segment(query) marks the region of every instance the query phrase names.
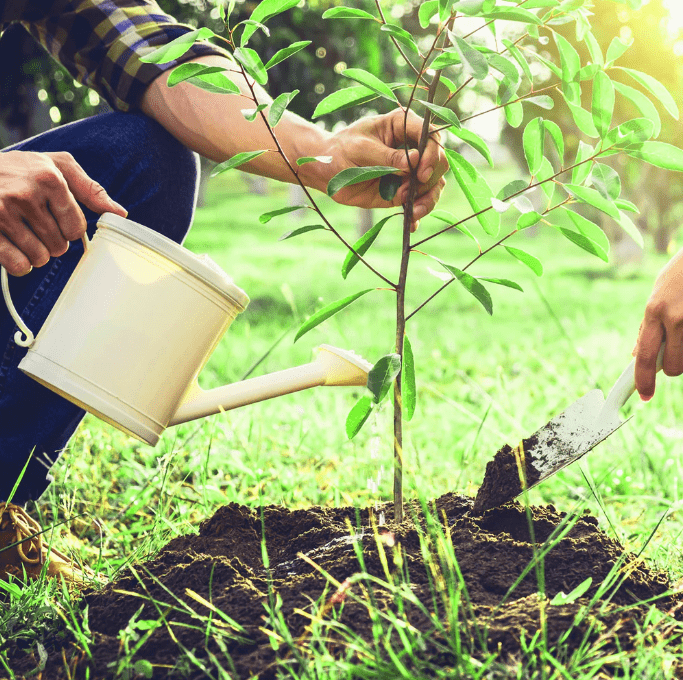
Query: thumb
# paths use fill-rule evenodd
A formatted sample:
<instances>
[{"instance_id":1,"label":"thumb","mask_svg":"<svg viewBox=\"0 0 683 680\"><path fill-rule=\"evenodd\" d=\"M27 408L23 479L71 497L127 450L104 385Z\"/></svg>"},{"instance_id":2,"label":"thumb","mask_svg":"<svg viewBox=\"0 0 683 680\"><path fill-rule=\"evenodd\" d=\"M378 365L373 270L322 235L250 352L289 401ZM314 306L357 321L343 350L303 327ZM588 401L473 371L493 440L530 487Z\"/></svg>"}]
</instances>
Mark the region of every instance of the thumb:
<instances>
[{"instance_id":1,"label":"thumb","mask_svg":"<svg viewBox=\"0 0 683 680\"><path fill-rule=\"evenodd\" d=\"M70 154L54 154L52 158L62 174L73 196L80 202L95 213L112 212L124 217L127 216L127 210L111 198L103 187L89 176Z\"/></svg>"},{"instance_id":2,"label":"thumb","mask_svg":"<svg viewBox=\"0 0 683 680\"><path fill-rule=\"evenodd\" d=\"M367 159L368 161L372 160L377 164L395 168L403 173L409 173L411 167L416 167L419 159L419 153L417 149L410 149L407 154L405 148L393 148L379 143L374 150L375 154L369 153Z\"/></svg>"}]
</instances>

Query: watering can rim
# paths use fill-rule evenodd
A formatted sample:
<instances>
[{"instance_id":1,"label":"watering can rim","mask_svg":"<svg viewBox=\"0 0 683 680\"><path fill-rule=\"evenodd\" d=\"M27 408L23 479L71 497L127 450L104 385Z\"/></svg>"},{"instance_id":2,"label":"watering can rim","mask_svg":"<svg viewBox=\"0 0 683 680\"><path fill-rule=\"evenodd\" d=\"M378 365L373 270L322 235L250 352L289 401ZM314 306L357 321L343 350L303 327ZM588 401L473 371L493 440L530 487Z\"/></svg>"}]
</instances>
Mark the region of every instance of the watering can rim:
<instances>
[{"instance_id":1,"label":"watering can rim","mask_svg":"<svg viewBox=\"0 0 683 680\"><path fill-rule=\"evenodd\" d=\"M243 312L250 300L247 294L233 282L232 278L207 256L199 256L163 235L139 223L112 213L103 213L97 221L98 228L108 228L150 249L171 261L213 288L219 293L230 298Z\"/></svg>"}]
</instances>

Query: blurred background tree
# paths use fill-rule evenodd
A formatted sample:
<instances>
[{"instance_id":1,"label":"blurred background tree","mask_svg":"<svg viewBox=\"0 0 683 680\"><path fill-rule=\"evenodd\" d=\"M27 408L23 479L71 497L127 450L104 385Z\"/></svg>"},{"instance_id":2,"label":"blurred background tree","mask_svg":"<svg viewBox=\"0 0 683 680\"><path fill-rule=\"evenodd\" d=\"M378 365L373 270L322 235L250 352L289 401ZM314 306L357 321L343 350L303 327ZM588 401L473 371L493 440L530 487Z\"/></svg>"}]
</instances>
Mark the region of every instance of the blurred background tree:
<instances>
[{"instance_id":1,"label":"blurred background tree","mask_svg":"<svg viewBox=\"0 0 683 680\"><path fill-rule=\"evenodd\" d=\"M258 31L250 42L265 61L280 48L298 40L312 40L312 45L272 69L269 88L273 96L296 89L301 90L289 109L309 119L318 103L333 90L355 84L338 76L348 66L360 67L390 80L396 80L403 64L397 63L393 50L382 50L386 36L380 36L379 25L369 21L321 21L322 12L337 0L311 0L271 21L269 37ZM23 28L14 25L0 38L0 145L5 146L52 127L108 110L108 106L95 92L80 86L36 44ZM623 66L647 72L662 82L678 102L683 103L683 3L679 0L651 0L640 9L632 9L633 2L593 2L591 24L604 52L615 35L635 43L618 62ZM624 179L623 195L639 204L638 228L650 235L659 253L673 249L678 225L683 218L683 187L665 171L633 163L624 158L619 161L632 166L618 168ZM157 0L162 9L184 23L194 26L208 26L219 33L221 24L215 0ZM513 129L500 114L478 121L480 134L483 126L494 144L499 140L512 159L525 167L521 142L522 125ZM556 122L564 130L569 159L579 143L575 126L558 93L551 93L556 105L550 112L533 106L525 107L525 120L540 115ZM381 4L387 16L417 37L426 35L431 29L421 29L418 20L419 0L387 0ZM324 118L327 127L353 119L387 105L377 99L364 107L338 112ZM683 124L661 111L662 141L679 144ZM259 0L238 1L232 16L233 23L249 16ZM633 116L636 112L628 99L618 96L615 121ZM455 100L451 105L460 114L475 106L473 102ZM353 6L375 12L374 0L354 0ZM480 95L495 104L495 91L485 82ZM613 242L625 238L622 232L604 224ZM589 109L591 89L589 83L583 87L584 106ZM638 90L638 85L625 76L619 80ZM574 26L567 26L567 37L577 42L569 32ZM546 47L550 54L554 44L551 40Z\"/></svg>"}]
</instances>

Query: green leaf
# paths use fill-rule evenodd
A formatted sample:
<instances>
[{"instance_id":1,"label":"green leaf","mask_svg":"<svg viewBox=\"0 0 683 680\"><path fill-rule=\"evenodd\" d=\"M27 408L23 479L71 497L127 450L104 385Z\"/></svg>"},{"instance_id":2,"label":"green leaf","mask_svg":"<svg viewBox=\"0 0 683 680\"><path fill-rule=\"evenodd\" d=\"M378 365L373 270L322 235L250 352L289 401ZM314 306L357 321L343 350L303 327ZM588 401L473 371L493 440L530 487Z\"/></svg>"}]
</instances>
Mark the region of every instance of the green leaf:
<instances>
[{"instance_id":1,"label":"green leaf","mask_svg":"<svg viewBox=\"0 0 683 680\"><path fill-rule=\"evenodd\" d=\"M196 76L189 77L186 82L212 93L219 94L240 94L240 90L236 83L224 73L214 72L212 73L203 73Z\"/></svg>"},{"instance_id":2,"label":"green leaf","mask_svg":"<svg viewBox=\"0 0 683 680\"><path fill-rule=\"evenodd\" d=\"M263 24L269 19L299 4L299 0L262 0L257 6L251 14L250 19L256 22ZM246 42L257 29L255 26L246 26L242 36L242 44L246 44Z\"/></svg>"},{"instance_id":3,"label":"green leaf","mask_svg":"<svg viewBox=\"0 0 683 680\"><path fill-rule=\"evenodd\" d=\"M560 226L559 230L566 238L574 243L581 248L607 262L609 261L608 255L595 243L583 235L566 228Z\"/></svg>"},{"instance_id":4,"label":"green leaf","mask_svg":"<svg viewBox=\"0 0 683 680\"><path fill-rule=\"evenodd\" d=\"M241 112L244 117L247 121L252 122L255 120L259 113L261 111L266 109L268 105L266 104L259 104L256 108L252 109L242 109Z\"/></svg>"},{"instance_id":5,"label":"green leaf","mask_svg":"<svg viewBox=\"0 0 683 680\"><path fill-rule=\"evenodd\" d=\"M344 188L359 183L370 180L389 174L396 174L397 168L385 166L369 166L367 167L353 167L347 168L336 174L330 181L327 186L327 192L328 196L332 196Z\"/></svg>"},{"instance_id":6,"label":"green leaf","mask_svg":"<svg viewBox=\"0 0 683 680\"><path fill-rule=\"evenodd\" d=\"M495 7L484 14L484 17L488 19L494 19L525 23L530 24L541 25L541 20L534 14L525 9L517 7Z\"/></svg>"},{"instance_id":7,"label":"green leaf","mask_svg":"<svg viewBox=\"0 0 683 680\"><path fill-rule=\"evenodd\" d=\"M580 130L589 137L596 138L600 136L594 124L592 114L587 111L580 106L574 104L565 98L575 123Z\"/></svg>"},{"instance_id":8,"label":"green leaf","mask_svg":"<svg viewBox=\"0 0 683 680\"><path fill-rule=\"evenodd\" d=\"M239 166L245 163L248 163L266 152L266 150L259 150L257 151L243 152L236 154L232 157L216 166L211 173L211 178L221 173Z\"/></svg>"},{"instance_id":9,"label":"green leaf","mask_svg":"<svg viewBox=\"0 0 683 680\"><path fill-rule=\"evenodd\" d=\"M673 145L657 141L645 141L639 148L627 151L628 155L632 157L646 162L657 167L674 171L683 172L683 150Z\"/></svg>"},{"instance_id":10,"label":"green leaf","mask_svg":"<svg viewBox=\"0 0 683 680\"><path fill-rule=\"evenodd\" d=\"M317 106L313 114L312 118L316 118L336 111L345 109L374 100L379 96L375 91L364 86L353 86L348 88L343 88L325 97Z\"/></svg>"},{"instance_id":11,"label":"green leaf","mask_svg":"<svg viewBox=\"0 0 683 680\"><path fill-rule=\"evenodd\" d=\"M354 250L362 257L367 252L374 242L382 229L389 219L395 216L391 215L382 219L356 241L353 246ZM341 270L342 276L345 280L349 273L356 265L360 260L354 252L349 251L345 259Z\"/></svg>"},{"instance_id":12,"label":"green leaf","mask_svg":"<svg viewBox=\"0 0 683 680\"><path fill-rule=\"evenodd\" d=\"M464 65L467 71L477 80L483 80L488 76L489 70L489 65L484 55L473 47L463 39L449 32L451 40L461 56Z\"/></svg>"},{"instance_id":13,"label":"green leaf","mask_svg":"<svg viewBox=\"0 0 683 680\"><path fill-rule=\"evenodd\" d=\"M385 175L380 178L379 185L379 193L381 198L388 202L392 202L398 190L403 182L403 178L399 175L392 174L394 175Z\"/></svg>"},{"instance_id":14,"label":"green leaf","mask_svg":"<svg viewBox=\"0 0 683 680\"><path fill-rule=\"evenodd\" d=\"M626 42L622 41L620 37L614 37L607 51L606 60L607 62L606 66L609 67L626 52L633 43L633 38L631 38Z\"/></svg>"},{"instance_id":15,"label":"green leaf","mask_svg":"<svg viewBox=\"0 0 683 680\"><path fill-rule=\"evenodd\" d=\"M235 28L241 26L245 27L245 31L244 29L242 35L240 42L240 46L242 47L246 46L252 34L246 32L246 27L252 27L255 29L261 29L267 37L270 37L270 32L268 28L263 24L259 22L255 21L251 19L247 19L238 23Z\"/></svg>"},{"instance_id":16,"label":"green leaf","mask_svg":"<svg viewBox=\"0 0 683 680\"><path fill-rule=\"evenodd\" d=\"M180 83L200 74L225 72L227 68L219 66L209 66L205 64L193 62L188 62L180 65L172 70L167 81L167 86L172 87ZM237 93L240 89L236 87Z\"/></svg>"},{"instance_id":17,"label":"green leaf","mask_svg":"<svg viewBox=\"0 0 683 680\"><path fill-rule=\"evenodd\" d=\"M554 36L556 44L559 50L562 70L561 75L564 95L574 104L580 104L580 91L578 85L575 81L581 68L581 61L578 53L568 40L556 32Z\"/></svg>"},{"instance_id":18,"label":"green leaf","mask_svg":"<svg viewBox=\"0 0 683 680\"><path fill-rule=\"evenodd\" d=\"M679 112L678 107L673 97L661 83L650 75L632 69L621 67L615 67L631 76L637 82L649 91L660 101L671 116L678 120L679 116Z\"/></svg>"},{"instance_id":19,"label":"green leaf","mask_svg":"<svg viewBox=\"0 0 683 680\"><path fill-rule=\"evenodd\" d=\"M460 122L456 114L451 109L428 102L424 101L421 103L438 117L443 120L449 123L456 128L460 128L461 126Z\"/></svg>"},{"instance_id":20,"label":"green leaf","mask_svg":"<svg viewBox=\"0 0 683 680\"><path fill-rule=\"evenodd\" d=\"M290 238L295 237L308 232L316 230L328 230L328 227L319 224L317 225L307 225L287 232L280 237L279 237L278 241L286 240Z\"/></svg>"},{"instance_id":21,"label":"green leaf","mask_svg":"<svg viewBox=\"0 0 683 680\"><path fill-rule=\"evenodd\" d=\"M554 107L554 100L550 96L544 95L537 96L529 97L523 100L524 103L531 103L536 105L546 110L552 110Z\"/></svg>"},{"instance_id":22,"label":"green leaf","mask_svg":"<svg viewBox=\"0 0 683 680\"><path fill-rule=\"evenodd\" d=\"M522 230L530 227L538 223L543 219L543 215L535 211L524 213L518 218L517 225L517 230Z\"/></svg>"},{"instance_id":23,"label":"green leaf","mask_svg":"<svg viewBox=\"0 0 683 680\"><path fill-rule=\"evenodd\" d=\"M565 150L564 141L564 136L559 126L552 121L544 120L543 122L545 130L550 136L552 140L558 155L559 163L560 167L562 167L564 162L564 154Z\"/></svg>"},{"instance_id":24,"label":"green leaf","mask_svg":"<svg viewBox=\"0 0 683 680\"><path fill-rule=\"evenodd\" d=\"M497 195L497 198L502 201L507 199L516 194L526 191L529 187L529 183L522 180L513 180L502 188Z\"/></svg>"},{"instance_id":25,"label":"green leaf","mask_svg":"<svg viewBox=\"0 0 683 680\"><path fill-rule=\"evenodd\" d=\"M438 0L428 0L420 3L418 13L418 18L421 28L425 29L429 27L432 18L438 11Z\"/></svg>"},{"instance_id":26,"label":"green leaf","mask_svg":"<svg viewBox=\"0 0 683 680\"><path fill-rule=\"evenodd\" d=\"M479 280L485 281L517 290L523 292L523 288L517 283L508 279L494 278L483 277L479 277Z\"/></svg>"},{"instance_id":27,"label":"green leaf","mask_svg":"<svg viewBox=\"0 0 683 680\"><path fill-rule=\"evenodd\" d=\"M482 227L487 234L494 236L498 234L500 226L500 215L495 211L491 209L491 200L493 193L486 181L476 168L461 155L447 148L445 151L449 165L460 187L474 212L478 213L477 218Z\"/></svg>"},{"instance_id":28,"label":"green leaf","mask_svg":"<svg viewBox=\"0 0 683 680\"><path fill-rule=\"evenodd\" d=\"M302 157L297 159L296 162L298 166L313 162L320 162L326 164L330 164L334 158L331 156L317 156L315 157Z\"/></svg>"},{"instance_id":29,"label":"green leaf","mask_svg":"<svg viewBox=\"0 0 683 680\"><path fill-rule=\"evenodd\" d=\"M584 37L584 41L589 51L589 53L594 64L600 68L604 68L605 62L601 48L598 42L591 32L589 30Z\"/></svg>"},{"instance_id":30,"label":"green leaf","mask_svg":"<svg viewBox=\"0 0 683 680\"><path fill-rule=\"evenodd\" d=\"M581 583L568 594L566 594L560 591L555 596L550 602L551 605L556 606L560 606L573 603L586 593L589 589L592 583L592 577L589 577Z\"/></svg>"},{"instance_id":31,"label":"green leaf","mask_svg":"<svg viewBox=\"0 0 683 680\"><path fill-rule=\"evenodd\" d=\"M372 392L375 403L379 404L387 395L396 377L401 369L401 359L399 355L394 353L382 357L373 367L368 374L368 380L367 387Z\"/></svg>"},{"instance_id":32,"label":"green leaf","mask_svg":"<svg viewBox=\"0 0 683 680\"><path fill-rule=\"evenodd\" d=\"M271 103L268 118L269 125L273 128L275 128L284 114L289 104L292 100L299 92L299 90L295 90L291 92L281 94Z\"/></svg>"},{"instance_id":33,"label":"green leaf","mask_svg":"<svg viewBox=\"0 0 683 680\"><path fill-rule=\"evenodd\" d=\"M477 239L467 227L462 224L457 224L458 220L455 215L444 210L436 209L429 213L429 217L435 218L451 226L462 233L467 236L475 242L481 252L481 248Z\"/></svg>"},{"instance_id":34,"label":"green leaf","mask_svg":"<svg viewBox=\"0 0 683 680\"><path fill-rule=\"evenodd\" d=\"M614 110L615 100L615 89L609 76L603 71L598 71L593 81L592 112L593 121L596 129L601 139L604 139L610 127Z\"/></svg>"},{"instance_id":35,"label":"green leaf","mask_svg":"<svg viewBox=\"0 0 683 680\"><path fill-rule=\"evenodd\" d=\"M346 420L346 424L345 428L348 439L353 439L361 429L369 417L374 407L374 403L372 399L369 395L363 395L354 406L349 413Z\"/></svg>"},{"instance_id":36,"label":"green leaf","mask_svg":"<svg viewBox=\"0 0 683 680\"><path fill-rule=\"evenodd\" d=\"M489 148L485 140L475 133L464 128L460 128L450 127L449 132L466 143L480 153L487 161L491 167L494 167L493 159Z\"/></svg>"},{"instance_id":37,"label":"green leaf","mask_svg":"<svg viewBox=\"0 0 683 680\"><path fill-rule=\"evenodd\" d=\"M612 200L604 198L599 192L588 187L570 184L564 184L564 189L571 195L579 201L590 205L594 207L617 220L619 219L619 211Z\"/></svg>"},{"instance_id":38,"label":"green leaf","mask_svg":"<svg viewBox=\"0 0 683 680\"><path fill-rule=\"evenodd\" d=\"M450 49L446 49L431 62L430 67L435 70L440 70L453 65L458 65L462 64L462 59L459 53Z\"/></svg>"},{"instance_id":39,"label":"green leaf","mask_svg":"<svg viewBox=\"0 0 683 680\"><path fill-rule=\"evenodd\" d=\"M342 75L357 82L369 88L379 94L379 95L392 101L398 104L398 100L390 87L383 82L378 78L370 73L362 69L352 68L343 71Z\"/></svg>"},{"instance_id":40,"label":"green leaf","mask_svg":"<svg viewBox=\"0 0 683 680\"><path fill-rule=\"evenodd\" d=\"M543 124L543 118L538 117L529 122L526 126L523 135L523 144L524 152L530 174L534 177L540 168L543 159L544 149L545 128Z\"/></svg>"},{"instance_id":41,"label":"green leaf","mask_svg":"<svg viewBox=\"0 0 683 680\"><path fill-rule=\"evenodd\" d=\"M275 217L280 215L289 213L295 211L308 208L311 206L305 205L300 205L290 206L271 211L270 211L259 216L259 221L261 224L265 224Z\"/></svg>"},{"instance_id":42,"label":"green leaf","mask_svg":"<svg viewBox=\"0 0 683 680\"><path fill-rule=\"evenodd\" d=\"M562 209L579 232L596 244L605 253L609 253L610 247L609 239L600 227L591 221L579 214L567 208Z\"/></svg>"},{"instance_id":43,"label":"green leaf","mask_svg":"<svg viewBox=\"0 0 683 680\"><path fill-rule=\"evenodd\" d=\"M417 55L420 55L420 49L409 32L395 25L391 24L383 24L380 30L388 33L398 42L408 48Z\"/></svg>"},{"instance_id":44,"label":"green leaf","mask_svg":"<svg viewBox=\"0 0 683 680\"><path fill-rule=\"evenodd\" d=\"M539 170L536 176L536 180L542 184L540 186L550 204L553 200L557 185L555 181L551 181L554 177L556 173L552 165L548 159L544 157Z\"/></svg>"},{"instance_id":45,"label":"green leaf","mask_svg":"<svg viewBox=\"0 0 683 680\"><path fill-rule=\"evenodd\" d=\"M595 152L594 148L580 140L574 165L575 166L572 172L572 183L577 185L582 184L586 180L590 173L592 163L587 160L593 156Z\"/></svg>"},{"instance_id":46,"label":"green leaf","mask_svg":"<svg viewBox=\"0 0 683 680\"><path fill-rule=\"evenodd\" d=\"M504 246L507 252L521 262L530 268L537 276L541 276L543 273L543 267L540 261L532 255L520 249L509 246Z\"/></svg>"},{"instance_id":47,"label":"green leaf","mask_svg":"<svg viewBox=\"0 0 683 680\"><path fill-rule=\"evenodd\" d=\"M403 420L410 421L413 417L415 412L417 397L415 373L414 361L414 357L411 345L407 336L404 334L403 347L403 363L401 377L402 414Z\"/></svg>"},{"instance_id":48,"label":"green leaf","mask_svg":"<svg viewBox=\"0 0 683 680\"><path fill-rule=\"evenodd\" d=\"M578 78L581 81L593 80L597 73L601 71L601 67L596 64L589 64L581 68Z\"/></svg>"},{"instance_id":49,"label":"green leaf","mask_svg":"<svg viewBox=\"0 0 683 680\"><path fill-rule=\"evenodd\" d=\"M143 659L139 659L134 663L132 667L133 673L137 676L142 676L146 679L152 679L154 671L152 664L147 660Z\"/></svg>"},{"instance_id":50,"label":"green leaf","mask_svg":"<svg viewBox=\"0 0 683 680\"><path fill-rule=\"evenodd\" d=\"M615 203L619 209L637 214L641 213L637 206L633 203L623 198L620 198L615 201Z\"/></svg>"},{"instance_id":51,"label":"green leaf","mask_svg":"<svg viewBox=\"0 0 683 680\"><path fill-rule=\"evenodd\" d=\"M347 18L370 20L377 21L377 18L368 12L357 8L337 6L329 9L324 12L322 16L323 19L334 18L340 18L349 19Z\"/></svg>"},{"instance_id":52,"label":"green leaf","mask_svg":"<svg viewBox=\"0 0 683 680\"><path fill-rule=\"evenodd\" d=\"M216 35L213 31L205 27L203 27L184 34L160 47L141 57L139 60L145 63L164 64L175 60L184 55L197 41L210 38Z\"/></svg>"},{"instance_id":53,"label":"green leaf","mask_svg":"<svg viewBox=\"0 0 683 680\"><path fill-rule=\"evenodd\" d=\"M524 112L522 103L518 101L519 102L513 102L505 106L504 109L506 119L512 128L518 128L522 124L524 117Z\"/></svg>"},{"instance_id":54,"label":"green leaf","mask_svg":"<svg viewBox=\"0 0 683 680\"><path fill-rule=\"evenodd\" d=\"M644 248L644 240L641 232L629 217L624 213L620 211L618 220L617 221L623 230L642 248Z\"/></svg>"},{"instance_id":55,"label":"green leaf","mask_svg":"<svg viewBox=\"0 0 683 680\"><path fill-rule=\"evenodd\" d=\"M604 146L613 146L618 149L628 148L635 145L639 147L645 142L653 136L655 127L653 122L645 118L637 118L626 122L609 131L604 140Z\"/></svg>"},{"instance_id":56,"label":"green leaf","mask_svg":"<svg viewBox=\"0 0 683 680\"><path fill-rule=\"evenodd\" d=\"M653 123L654 127L653 136L658 137L661 131L661 120L657 108L645 94L636 89L619 82L613 82L615 89L621 94L630 100L637 108L644 118L648 119Z\"/></svg>"},{"instance_id":57,"label":"green leaf","mask_svg":"<svg viewBox=\"0 0 683 680\"><path fill-rule=\"evenodd\" d=\"M240 63L248 74L253 77L258 84L263 85L267 85L268 77L265 68L258 54L253 49L244 47L239 47L234 50L233 55L236 60ZM263 2L268 2L271 0L263 0Z\"/></svg>"},{"instance_id":58,"label":"green leaf","mask_svg":"<svg viewBox=\"0 0 683 680\"><path fill-rule=\"evenodd\" d=\"M489 293L479 280L455 267L447 264L438 260L442 266L454 276L470 294L474 296L483 306L490 316L493 312L492 300Z\"/></svg>"},{"instance_id":59,"label":"green leaf","mask_svg":"<svg viewBox=\"0 0 683 680\"><path fill-rule=\"evenodd\" d=\"M273 55L265 65L265 69L267 70L279 63L283 61L310 45L312 41L307 40L305 41L300 41L293 43L287 47L280 50Z\"/></svg>"},{"instance_id":60,"label":"green leaf","mask_svg":"<svg viewBox=\"0 0 683 680\"><path fill-rule=\"evenodd\" d=\"M605 198L609 200L615 200L620 196L621 190L621 180L618 173L611 167L600 163L596 163L591 170L590 182L595 189Z\"/></svg>"},{"instance_id":61,"label":"green leaf","mask_svg":"<svg viewBox=\"0 0 683 680\"><path fill-rule=\"evenodd\" d=\"M508 50L513 58L517 61L530 83L533 83L533 76L529 65L524 56L517 46L513 42L508 39L503 39L502 41L504 45Z\"/></svg>"},{"instance_id":62,"label":"green leaf","mask_svg":"<svg viewBox=\"0 0 683 680\"><path fill-rule=\"evenodd\" d=\"M546 59L539 54L533 52L533 56L539 61L547 68L556 76L562 80L562 70L555 64L551 61Z\"/></svg>"},{"instance_id":63,"label":"green leaf","mask_svg":"<svg viewBox=\"0 0 683 680\"><path fill-rule=\"evenodd\" d=\"M374 290L373 288L363 290L329 304L316 312L303 323L297 332L293 342L295 342L306 333L324 321L333 316L343 309L351 304L362 296Z\"/></svg>"}]
</instances>

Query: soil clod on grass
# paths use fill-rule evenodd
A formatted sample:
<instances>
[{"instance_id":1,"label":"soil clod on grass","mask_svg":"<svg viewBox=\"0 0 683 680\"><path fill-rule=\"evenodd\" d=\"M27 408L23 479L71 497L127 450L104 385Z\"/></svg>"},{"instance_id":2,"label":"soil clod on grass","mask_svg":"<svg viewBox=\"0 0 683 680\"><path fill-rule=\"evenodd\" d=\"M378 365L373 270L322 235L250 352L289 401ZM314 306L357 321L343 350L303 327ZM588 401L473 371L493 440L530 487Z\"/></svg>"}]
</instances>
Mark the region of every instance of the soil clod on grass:
<instances>
[{"instance_id":1,"label":"soil clod on grass","mask_svg":"<svg viewBox=\"0 0 683 680\"><path fill-rule=\"evenodd\" d=\"M429 675L429 669L452 667L457 661L453 638L456 628L462 651L482 659L494 651L502 661L521 658L522 636L528 642L545 623L544 639L565 654L598 639L601 654L634 647L649 607L638 603L650 599L663 613L677 608L679 596L669 594L667 576L653 571L600 530L596 519L588 515L571 518L550 506L525 508L515 503L476 514L471 499L448 493L432 502L427 518L416 502L407 504L404 523L392 524L392 504L381 506L388 524L378 528L375 514L368 509L316 507L292 511L274 505L255 510L232 503L201 524L198 534L173 539L156 557L127 571L115 582L86 596L93 639L88 655L74 645L51 648L43 677L65 678L65 659L72 678L111 677L125 650L120 631L128 626L137 636L150 635L130 659L151 662L155 677L206 677L200 665L219 662L235 678L276 678L278 664L305 665L312 649L337 663L365 663L389 644L401 651L405 637L415 641L414 656L401 655L403 663ZM569 593L589 579L591 583L583 595L552 600L560 593ZM20 671L27 673L36 668L35 659L23 658ZM373 638L381 628L382 644L376 645ZM263 528L265 532L266 568L262 548ZM404 620L400 634L394 620Z\"/></svg>"}]
</instances>

